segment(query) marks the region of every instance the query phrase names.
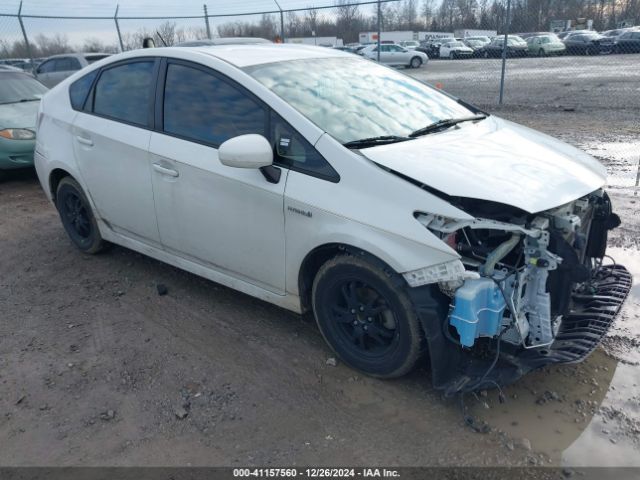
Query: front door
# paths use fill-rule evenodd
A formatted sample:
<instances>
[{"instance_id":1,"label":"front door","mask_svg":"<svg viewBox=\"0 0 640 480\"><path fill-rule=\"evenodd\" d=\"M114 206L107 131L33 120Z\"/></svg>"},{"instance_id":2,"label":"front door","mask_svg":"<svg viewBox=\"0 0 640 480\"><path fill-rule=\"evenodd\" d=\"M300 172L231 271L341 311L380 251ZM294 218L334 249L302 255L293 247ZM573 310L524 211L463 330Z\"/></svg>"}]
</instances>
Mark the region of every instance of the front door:
<instances>
[{"instance_id":1,"label":"front door","mask_svg":"<svg viewBox=\"0 0 640 480\"><path fill-rule=\"evenodd\" d=\"M115 231L132 238L159 246L159 239L151 180L148 148L151 134L149 128L152 117L153 91L156 75L156 60L146 59L116 65L102 71L95 86L93 97L89 99L90 105L87 112L79 112L74 121L73 130L74 149L82 177L99 215Z\"/></svg>"},{"instance_id":2,"label":"front door","mask_svg":"<svg viewBox=\"0 0 640 480\"><path fill-rule=\"evenodd\" d=\"M269 183L260 170L229 167L221 164L218 158L218 147L225 141L241 134L256 133L267 136L267 109L248 92L227 78L206 67L170 59L166 67L165 90L159 106L162 112L162 132L152 133L150 145L153 185L160 237L166 250L276 293L285 294L284 191L288 169L283 169L279 183Z\"/></svg>"}]
</instances>

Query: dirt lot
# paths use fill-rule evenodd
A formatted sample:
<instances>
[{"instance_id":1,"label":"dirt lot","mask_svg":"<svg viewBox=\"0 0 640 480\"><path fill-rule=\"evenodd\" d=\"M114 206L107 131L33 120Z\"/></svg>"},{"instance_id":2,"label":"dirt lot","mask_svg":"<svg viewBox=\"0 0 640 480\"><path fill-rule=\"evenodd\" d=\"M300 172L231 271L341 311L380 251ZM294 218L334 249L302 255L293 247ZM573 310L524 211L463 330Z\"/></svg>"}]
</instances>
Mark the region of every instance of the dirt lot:
<instances>
[{"instance_id":1,"label":"dirt lot","mask_svg":"<svg viewBox=\"0 0 640 480\"><path fill-rule=\"evenodd\" d=\"M637 285L606 345L581 365L557 367L532 374L505 390L509 402L501 406L493 393L466 400L478 420L489 424L489 433L479 434L464 425L458 400L446 400L433 390L425 367L398 381L380 381L363 377L341 364L327 365L330 354L311 318L295 315L117 246L98 256L83 256L68 241L53 207L47 203L33 174L21 174L0 184L0 465L462 465L640 465L640 352L640 291ZM613 177L613 201L625 224L611 238L612 253L640 279L640 218L637 214L640 198L632 194L639 149L637 110L632 105L614 110L584 106L568 112L549 103L536 106L522 104L498 110L500 115L540 129L587 148L606 162ZM168 295L158 296L157 284L167 285Z\"/></svg>"}]
</instances>

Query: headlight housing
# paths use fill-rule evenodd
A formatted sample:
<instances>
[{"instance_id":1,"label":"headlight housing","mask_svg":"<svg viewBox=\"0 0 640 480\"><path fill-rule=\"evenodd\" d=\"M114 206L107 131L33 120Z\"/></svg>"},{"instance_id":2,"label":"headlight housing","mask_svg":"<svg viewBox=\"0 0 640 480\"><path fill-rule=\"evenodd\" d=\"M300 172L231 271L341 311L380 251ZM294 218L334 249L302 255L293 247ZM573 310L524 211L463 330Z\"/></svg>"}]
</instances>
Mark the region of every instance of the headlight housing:
<instances>
[{"instance_id":1,"label":"headlight housing","mask_svg":"<svg viewBox=\"0 0 640 480\"><path fill-rule=\"evenodd\" d=\"M427 267L404 273L403 276L411 288L429 284L456 280L464 278L466 271L464 266L461 261L456 259L451 261Z\"/></svg>"},{"instance_id":2,"label":"headlight housing","mask_svg":"<svg viewBox=\"0 0 640 480\"><path fill-rule=\"evenodd\" d=\"M23 128L10 128L6 129L0 130L0 136L8 139L15 140L31 140L35 139L36 135L34 131L29 129Z\"/></svg>"}]
</instances>

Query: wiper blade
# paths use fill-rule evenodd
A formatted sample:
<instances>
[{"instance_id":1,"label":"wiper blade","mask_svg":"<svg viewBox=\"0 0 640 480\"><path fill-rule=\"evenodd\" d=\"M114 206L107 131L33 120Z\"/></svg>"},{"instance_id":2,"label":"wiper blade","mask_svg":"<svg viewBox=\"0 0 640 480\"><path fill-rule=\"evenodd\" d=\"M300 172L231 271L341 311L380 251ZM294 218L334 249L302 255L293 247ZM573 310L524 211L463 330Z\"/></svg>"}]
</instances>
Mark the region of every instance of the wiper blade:
<instances>
[{"instance_id":1,"label":"wiper blade","mask_svg":"<svg viewBox=\"0 0 640 480\"><path fill-rule=\"evenodd\" d=\"M343 144L346 148L365 148L380 145L395 143L410 140L413 138L393 135L386 135L384 136L380 136L361 139L350 141Z\"/></svg>"},{"instance_id":2,"label":"wiper blade","mask_svg":"<svg viewBox=\"0 0 640 480\"><path fill-rule=\"evenodd\" d=\"M472 116L448 119L444 119L417 130L409 134L409 137L413 138L424 135L465 122L481 120L487 118L487 115L483 114L472 115Z\"/></svg>"},{"instance_id":3,"label":"wiper blade","mask_svg":"<svg viewBox=\"0 0 640 480\"><path fill-rule=\"evenodd\" d=\"M38 101L41 99L39 98L31 98L27 99L22 99L13 101L5 102L0 102L1 105L17 103L20 103L34 101Z\"/></svg>"}]
</instances>

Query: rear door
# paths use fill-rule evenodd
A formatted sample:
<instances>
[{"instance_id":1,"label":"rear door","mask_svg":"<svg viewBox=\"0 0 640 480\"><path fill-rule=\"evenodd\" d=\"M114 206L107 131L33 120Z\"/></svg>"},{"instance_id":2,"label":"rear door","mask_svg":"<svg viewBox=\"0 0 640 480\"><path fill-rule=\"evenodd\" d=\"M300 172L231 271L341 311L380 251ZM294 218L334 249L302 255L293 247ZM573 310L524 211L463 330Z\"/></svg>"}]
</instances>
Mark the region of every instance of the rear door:
<instances>
[{"instance_id":1,"label":"rear door","mask_svg":"<svg viewBox=\"0 0 640 480\"><path fill-rule=\"evenodd\" d=\"M153 100L159 62L153 58L137 58L105 67L95 81L92 92L85 105L75 118L73 131L76 156L81 174L100 217L115 231L123 235L159 247L159 238L151 180L148 149L153 121Z\"/></svg>"}]
</instances>

